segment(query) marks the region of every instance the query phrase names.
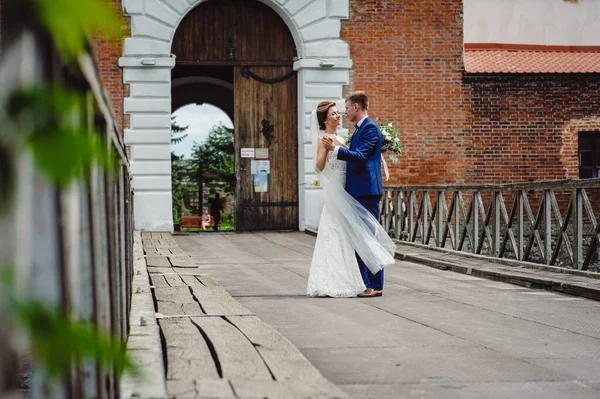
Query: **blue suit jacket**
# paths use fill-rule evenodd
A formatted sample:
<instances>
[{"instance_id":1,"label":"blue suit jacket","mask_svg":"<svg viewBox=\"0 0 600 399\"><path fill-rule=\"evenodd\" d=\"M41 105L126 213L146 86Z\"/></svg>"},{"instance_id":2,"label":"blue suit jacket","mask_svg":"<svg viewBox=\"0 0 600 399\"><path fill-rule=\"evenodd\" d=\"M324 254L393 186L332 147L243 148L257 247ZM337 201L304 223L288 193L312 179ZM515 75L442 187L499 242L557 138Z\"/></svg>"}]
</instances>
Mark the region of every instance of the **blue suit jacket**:
<instances>
[{"instance_id":1,"label":"blue suit jacket","mask_svg":"<svg viewBox=\"0 0 600 399\"><path fill-rule=\"evenodd\" d=\"M343 160L348 162L347 166L346 187L347 192L354 197L382 195L383 189L381 171L381 159L382 135L380 129L371 119L367 117L353 136L348 149L340 147L338 151L338 159Z\"/></svg>"}]
</instances>

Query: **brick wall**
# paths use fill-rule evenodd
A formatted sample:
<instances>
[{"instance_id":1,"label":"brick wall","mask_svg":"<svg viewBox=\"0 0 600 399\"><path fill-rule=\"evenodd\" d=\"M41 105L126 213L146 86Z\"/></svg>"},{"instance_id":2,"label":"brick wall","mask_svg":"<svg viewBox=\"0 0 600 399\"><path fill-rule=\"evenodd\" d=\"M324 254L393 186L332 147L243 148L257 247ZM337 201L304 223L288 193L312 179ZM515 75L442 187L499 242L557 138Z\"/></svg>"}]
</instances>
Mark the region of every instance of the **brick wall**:
<instances>
[{"instance_id":1,"label":"brick wall","mask_svg":"<svg viewBox=\"0 0 600 399\"><path fill-rule=\"evenodd\" d=\"M121 0L103 0L113 9L116 15L120 16L122 38L111 40L107 40L100 37L94 37L92 41L97 60L98 66L103 84L110 98L116 119L122 134L124 128L128 127L128 120L123 114L123 99L129 95L127 86L123 84L122 70L118 65L118 59L122 54L124 38L130 36L129 18L123 16L121 2Z\"/></svg>"},{"instance_id":2,"label":"brick wall","mask_svg":"<svg viewBox=\"0 0 600 399\"><path fill-rule=\"evenodd\" d=\"M465 135L467 170L464 178L470 182L494 183L571 178L578 178L578 135L580 131L600 130L600 119L598 115L600 107L600 75L555 75L479 75L465 78L465 86L470 90L471 112L468 119L470 123L465 130Z\"/></svg>"},{"instance_id":3,"label":"brick wall","mask_svg":"<svg viewBox=\"0 0 600 399\"><path fill-rule=\"evenodd\" d=\"M392 122L401 133L405 146L404 155L397 165L388 164L391 168L390 180L386 184L458 183L464 181L466 152L463 142L463 128L466 120L465 97L462 81L462 0L408 0L402 1L350 0L350 19L342 24L342 38L348 42L354 66L348 91L365 90L370 98L370 116L376 118L381 122Z\"/></svg>"}]
</instances>

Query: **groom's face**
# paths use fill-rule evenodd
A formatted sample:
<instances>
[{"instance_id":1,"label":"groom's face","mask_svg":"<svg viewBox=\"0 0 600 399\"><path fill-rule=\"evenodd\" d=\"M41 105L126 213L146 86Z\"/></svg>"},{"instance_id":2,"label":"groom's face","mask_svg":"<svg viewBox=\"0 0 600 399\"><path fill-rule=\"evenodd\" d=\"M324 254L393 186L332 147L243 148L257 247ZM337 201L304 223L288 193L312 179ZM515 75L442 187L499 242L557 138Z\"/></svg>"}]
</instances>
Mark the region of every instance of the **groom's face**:
<instances>
[{"instance_id":1,"label":"groom's face","mask_svg":"<svg viewBox=\"0 0 600 399\"><path fill-rule=\"evenodd\" d=\"M357 117L357 110L358 104L353 103L350 101L346 101L345 104L345 113L346 119L350 122L354 123L358 122Z\"/></svg>"}]
</instances>

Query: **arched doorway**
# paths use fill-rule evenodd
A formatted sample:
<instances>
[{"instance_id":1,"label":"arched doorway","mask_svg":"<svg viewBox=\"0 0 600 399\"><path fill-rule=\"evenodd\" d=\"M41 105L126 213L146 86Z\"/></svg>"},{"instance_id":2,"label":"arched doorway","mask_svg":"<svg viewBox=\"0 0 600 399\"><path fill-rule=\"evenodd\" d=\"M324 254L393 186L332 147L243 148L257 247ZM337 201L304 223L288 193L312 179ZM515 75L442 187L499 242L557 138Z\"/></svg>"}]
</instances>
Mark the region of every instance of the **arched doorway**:
<instances>
[{"instance_id":1,"label":"arched doorway","mask_svg":"<svg viewBox=\"0 0 600 399\"><path fill-rule=\"evenodd\" d=\"M171 51L176 57L176 65L172 72L172 95L173 107L180 101L199 101L202 97L225 110L232 110L234 126L235 164L236 185L235 194L235 230L263 230L298 229L298 189L297 78L292 66L297 53L293 38L283 20L270 8L261 3L236 0L209 0L199 5L187 14L175 32Z\"/></svg>"},{"instance_id":2,"label":"arched doorway","mask_svg":"<svg viewBox=\"0 0 600 399\"><path fill-rule=\"evenodd\" d=\"M128 0L123 2L125 13L131 17L131 37L127 38L119 64L123 69L123 82L129 86L129 94L124 100L124 112L128 117L125 140L130 149L133 180L135 229L153 231L172 230L170 144L172 72L177 60L172 54L172 44L178 28L187 15L205 4L206 0L168 0L156 1ZM348 44L340 38L341 20L349 19L349 0L319 1L245 0L240 3L260 3L274 11L285 23L294 40L297 56L293 63L297 82L297 131L298 145L295 150L298 155L298 180L288 183L297 185L299 207L298 228L317 227L322 203L322 188L316 184L317 178L312 167L313 157L310 132L310 113L321 100L333 100L343 107L343 87L349 83L349 71L352 67ZM265 42L251 43L255 48L268 46ZM185 39L189 46L204 46L194 41ZM221 47L218 54L228 54L229 47ZM239 20L249 20L247 15L239 14ZM261 76L256 69L259 65L253 65L250 70ZM206 20L205 26L215 25L215 21ZM211 65L201 67L207 70ZM231 84L234 76L231 72Z\"/></svg>"},{"instance_id":3,"label":"arched doorway","mask_svg":"<svg viewBox=\"0 0 600 399\"><path fill-rule=\"evenodd\" d=\"M171 177L173 216L175 231L195 231L210 230L229 231L234 230L233 210L234 200L233 195L235 187L233 157L233 123L227 112L211 103L195 100L182 106L180 96L173 95L173 99L178 105L173 107L172 120L172 136ZM211 200L219 193L223 207L218 226L211 225L209 229L202 228L200 216L211 211Z\"/></svg>"}]
</instances>

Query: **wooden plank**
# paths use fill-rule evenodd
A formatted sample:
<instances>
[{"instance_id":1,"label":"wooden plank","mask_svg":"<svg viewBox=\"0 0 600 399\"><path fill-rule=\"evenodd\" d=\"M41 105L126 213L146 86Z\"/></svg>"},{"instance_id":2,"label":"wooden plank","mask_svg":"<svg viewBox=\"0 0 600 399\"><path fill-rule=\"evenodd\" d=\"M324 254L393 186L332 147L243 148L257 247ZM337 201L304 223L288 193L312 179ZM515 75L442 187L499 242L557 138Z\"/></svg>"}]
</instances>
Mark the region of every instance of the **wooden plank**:
<instances>
[{"instance_id":1,"label":"wooden plank","mask_svg":"<svg viewBox=\"0 0 600 399\"><path fill-rule=\"evenodd\" d=\"M579 267L583 270L588 270L589 265L596 250L597 246L600 242L600 225L597 223L592 206L586 191L583 188L580 192L587 214L589 220L591 224L593 231L592 239L583 263Z\"/></svg>"},{"instance_id":2,"label":"wooden plank","mask_svg":"<svg viewBox=\"0 0 600 399\"><path fill-rule=\"evenodd\" d=\"M185 254L185 250L184 252L180 247L176 246L178 247L170 247L169 250L172 254L177 255L181 255Z\"/></svg>"},{"instance_id":3,"label":"wooden plank","mask_svg":"<svg viewBox=\"0 0 600 399\"><path fill-rule=\"evenodd\" d=\"M566 212L564 222L560 211L559 206L554 192L552 191L550 195L552 207L559 227L560 233L557 238L557 240L549 265L554 265L555 264L563 242L572 266L574 265L573 260L573 253L571 244L567 232L569 222L572 212L572 207L573 201L571 197Z\"/></svg>"},{"instance_id":4,"label":"wooden plank","mask_svg":"<svg viewBox=\"0 0 600 399\"><path fill-rule=\"evenodd\" d=\"M192 260L189 256L173 256L173 255L168 257L173 267L197 267L197 266Z\"/></svg>"},{"instance_id":5,"label":"wooden plank","mask_svg":"<svg viewBox=\"0 0 600 399\"><path fill-rule=\"evenodd\" d=\"M220 286L216 281L211 278L210 277L199 274L181 274L181 278L189 285L197 284L199 283L205 286Z\"/></svg>"},{"instance_id":6,"label":"wooden plank","mask_svg":"<svg viewBox=\"0 0 600 399\"><path fill-rule=\"evenodd\" d=\"M167 381L167 388L170 398L180 399L215 398L234 398L236 397L228 380L220 379L188 379L186 380L179 380Z\"/></svg>"},{"instance_id":7,"label":"wooden plank","mask_svg":"<svg viewBox=\"0 0 600 399\"><path fill-rule=\"evenodd\" d=\"M181 279L181 277L177 274L167 274L162 276L164 277L164 278L169 287L183 287L188 285Z\"/></svg>"},{"instance_id":8,"label":"wooden plank","mask_svg":"<svg viewBox=\"0 0 600 399\"><path fill-rule=\"evenodd\" d=\"M249 316L245 317L239 316L229 316L225 318L232 323L243 332L246 337L254 344L258 346L263 346L269 348L284 348L294 346L287 339L271 326L265 323L256 316Z\"/></svg>"},{"instance_id":9,"label":"wooden plank","mask_svg":"<svg viewBox=\"0 0 600 399\"><path fill-rule=\"evenodd\" d=\"M239 398L348 398L350 396L333 384L327 381L315 382L310 384L300 381L293 380L283 381L263 381L234 379L230 382Z\"/></svg>"},{"instance_id":10,"label":"wooden plank","mask_svg":"<svg viewBox=\"0 0 600 399\"><path fill-rule=\"evenodd\" d=\"M170 287L165 278L164 275L159 275L154 274L150 275L150 280L153 286L157 288L165 288Z\"/></svg>"},{"instance_id":11,"label":"wooden plank","mask_svg":"<svg viewBox=\"0 0 600 399\"><path fill-rule=\"evenodd\" d=\"M206 286L199 284L189 284L194 296L201 305L205 313L209 315L213 314L220 315L254 314L242 305L236 300L220 286Z\"/></svg>"},{"instance_id":12,"label":"wooden plank","mask_svg":"<svg viewBox=\"0 0 600 399\"><path fill-rule=\"evenodd\" d=\"M302 354L298 349L291 345L291 346L274 348L258 346L257 349L268 366L277 381L293 380L302 381L308 383L313 383L321 380L325 380L321 374Z\"/></svg>"},{"instance_id":13,"label":"wooden plank","mask_svg":"<svg viewBox=\"0 0 600 399\"><path fill-rule=\"evenodd\" d=\"M493 247L492 242L492 236L490 222L492 214L492 210L493 202L491 202L486 213L485 210L482 198L481 193L478 193L477 198L479 206L478 205L478 210L480 214L484 221L480 239L478 243L477 253L480 254L482 250L485 240L487 240L490 251Z\"/></svg>"},{"instance_id":14,"label":"wooden plank","mask_svg":"<svg viewBox=\"0 0 600 399\"><path fill-rule=\"evenodd\" d=\"M441 235L441 247L444 249L448 235L450 236L450 241L452 249L456 249L456 242L455 237L454 230L451 223L452 217L455 213L455 226L458 226L458 212L454 212L456 204L456 197L455 193L452 193L452 200L449 208L447 207L446 202L444 197L442 195L443 211L446 218L446 222L443 233Z\"/></svg>"},{"instance_id":15,"label":"wooden plank","mask_svg":"<svg viewBox=\"0 0 600 399\"><path fill-rule=\"evenodd\" d=\"M177 287L164 287L154 289L158 312L164 315L195 315L205 313L199 303L194 298L188 286L181 286Z\"/></svg>"},{"instance_id":16,"label":"wooden plank","mask_svg":"<svg viewBox=\"0 0 600 399\"><path fill-rule=\"evenodd\" d=\"M221 318L211 318L191 317L192 322L202 330L217 354L218 359L223 378L232 378L253 379L270 381L273 379L267 367L252 343L234 326Z\"/></svg>"},{"instance_id":17,"label":"wooden plank","mask_svg":"<svg viewBox=\"0 0 600 399\"><path fill-rule=\"evenodd\" d=\"M175 273L175 271L173 268L159 267L150 267L152 268L148 268L147 270L149 274L160 274L171 273Z\"/></svg>"},{"instance_id":18,"label":"wooden plank","mask_svg":"<svg viewBox=\"0 0 600 399\"><path fill-rule=\"evenodd\" d=\"M171 267L171 263L170 263L168 258L166 257L154 256L148 256L147 261L147 266L150 267Z\"/></svg>"},{"instance_id":19,"label":"wooden plank","mask_svg":"<svg viewBox=\"0 0 600 399\"><path fill-rule=\"evenodd\" d=\"M499 257L503 257L508 240L510 239L513 250L518 260L519 258L518 248L513 229L513 220L516 213L519 202L518 195L519 197L520 193L516 193L513 205L510 216L508 215L504 199L501 193L500 196L500 202L502 215L504 219L507 226L507 233L504 235L503 240L501 245Z\"/></svg>"},{"instance_id":20,"label":"wooden plank","mask_svg":"<svg viewBox=\"0 0 600 399\"><path fill-rule=\"evenodd\" d=\"M523 203L532 231L529 237L527 246L525 250L523 260L527 261L528 259L533 245L534 239L538 246L541 258L545 263L544 255L545 253L540 234L538 229L542 214L543 206L543 197L534 220L533 215L527 196L523 193L522 200L523 198Z\"/></svg>"},{"instance_id":21,"label":"wooden plank","mask_svg":"<svg viewBox=\"0 0 600 399\"><path fill-rule=\"evenodd\" d=\"M151 237L151 233L149 232L143 231L142 233L141 231L142 242L146 239L150 239Z\"/></svg>"},{"instance_id":22,"label":"wooden plank","mask_svg":"<svg viewBox=\"0 0 600 399\"><path fill-rule=\"evenodd\" d=\"M166 342L167 368L167 380L180 382L191 381L198 379L212 379L216 380L220 378L217 366L214 361L208 344L201 333L189 318L179 318L177 319L161 319L158 321ZM172 384L169 384L169 393L171 394Z\"/></svg>"},{"instance_id":23,"label":"wooden plank","mask_svg":"<svg viewBox=\"0 0 600 399\"><path fill-rule=\"evenodd\" d=\"M466 210L462 196L462 195L459 191L458 196L458 202L463 215L464 221L462 232L460 234L460 238L458 248L459 251L462 250L466 238L472 247L474 246L474 234L471 230L470 224L473 213L473 205L474 203L471 199L468 212Z\"/></svg>"}]
</instances>

